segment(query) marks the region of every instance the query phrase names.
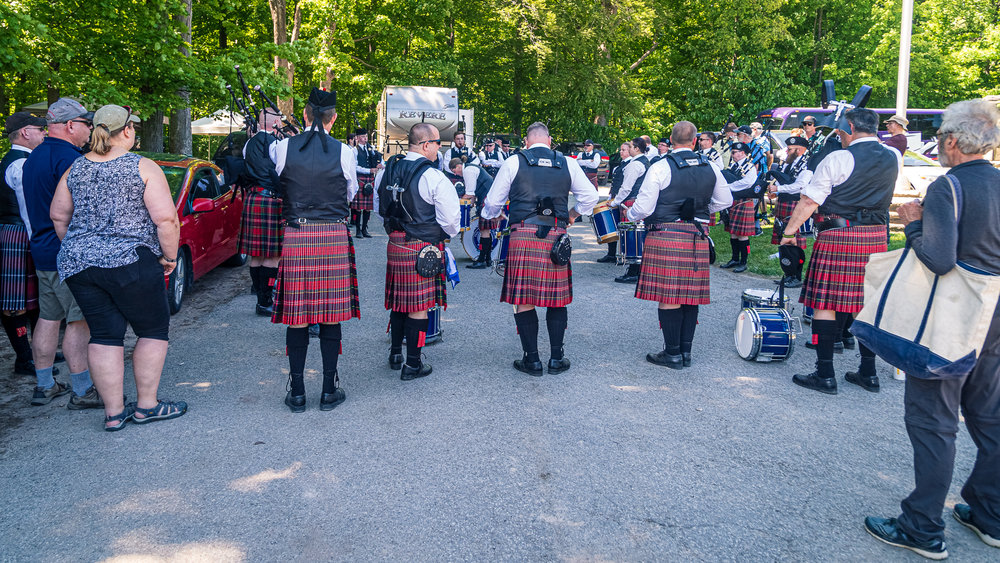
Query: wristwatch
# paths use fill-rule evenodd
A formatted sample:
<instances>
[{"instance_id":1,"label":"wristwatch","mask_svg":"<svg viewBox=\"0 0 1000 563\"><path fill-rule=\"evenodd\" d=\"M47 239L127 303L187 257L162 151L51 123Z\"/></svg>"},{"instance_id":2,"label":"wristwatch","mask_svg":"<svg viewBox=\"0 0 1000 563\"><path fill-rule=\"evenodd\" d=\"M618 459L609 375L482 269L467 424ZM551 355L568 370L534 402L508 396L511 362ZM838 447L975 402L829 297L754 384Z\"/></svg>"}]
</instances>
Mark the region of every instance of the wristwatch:
<instances>
[{"instance_id":1,"label":"wristwatch","mask_svg":"<svg viewBox=\"0 0 1000 563\"><path fill-rule=\"evenodd\" d=\"M176 263L176 257L175 259L171 259L167 258L164 256L161 257L161 258L168 263Z\"/></svg>"}]
</instances>

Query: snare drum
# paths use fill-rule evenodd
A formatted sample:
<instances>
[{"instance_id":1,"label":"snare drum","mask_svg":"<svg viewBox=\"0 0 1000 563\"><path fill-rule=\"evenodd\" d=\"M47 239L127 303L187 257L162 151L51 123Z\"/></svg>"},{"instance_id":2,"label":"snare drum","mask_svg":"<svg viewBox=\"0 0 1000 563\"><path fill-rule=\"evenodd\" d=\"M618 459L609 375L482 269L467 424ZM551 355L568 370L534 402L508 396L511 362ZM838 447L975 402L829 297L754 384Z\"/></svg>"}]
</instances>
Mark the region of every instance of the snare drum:
<instances>
[{"instance_id":1,"label":"snare drum","mask_svg":"<svg viewBox=\"0 0 1000 563\"><path fill-rule=\"evenodd\" d=\"M510 230L505 228L503 231L500 231L491 254L494 270L500 273L504 267L507 257L509 248Z\"/></svg>"},{"instance_id":2,"label":"snare drum","mask_svg":"<svg viewBox=\"0 0 1000 563\"><path fill-rule=\"evenodd\" d=\"M763 309L746 308L742 310L737 318L734 333L734 340L738 354L745 359L761 362L780 361L788 359L793 354L796 330L792 320L787 311L779 308Z\"/></svg>"},{"instance_id":3,"label":"snare drum","mask_svg":"<svg viewBox=\"0 0 1000 563\"><path fill-rule=\"evenodd\" d=\"M439 305L428 309L428 324L425 337L425 344L431 344L440 340L442 335L442 329L441 325L442 317L442 307Z\"/></svg>"},{"instance_id":4,"label":"snare drum","mask_svg":"<svg viewBox=\"0 0 1000 563\"><path fill-rule=\"evenodd\" d=\"M460 201L460 209L461 213L460 226L460 232L464 232L470 230L472 221L474 206L471 198L463 197Z\"/></svg>"},{"instance_id":5,"label":"snare drum","mask_svg":"<svg viewBox=\"0 0 1000 563\"><path fill-rule=\"evenodd\" d=\"M742 295L741 309L754 308L779 308L778 293L776 290L759 289L746 289ZM786 294L784 297L784 308L787 310L789 306L789 298Z\"/></svg>"},{"instance_id":6,"label":"snare drum","mask_svg":"<svg viewBox=\"0 0 1000 563\"><path fill-rule=\"evenodd\" d=\"M619 229L618 262L625 264L641 264L644 243L647 232L643 222L623 222L619 224Z\"/></svg>"},{"instance_id":7,"label":"snare drum","mask_svg":"<svg viewBox=\"0 0 1000 563\"><path fill-rule=\"evenodd\" d=\"M479 258L480 242L480 238L482 234L477 223L472 226L471 229L461 233L462 246L469 258L475 261ZM495 232L487 231L487 232L495 244Z\"/></svg>"},{"instance_id":8,"label":"snare drum","mask_svg":"<svg viewBox=\"0 0 1000 563\"><path fill-rule=\"evenodd\" d=\"M811 324L813 318L814 310L812 307L804 307L801 316L803 324Z\"/></svg>"},{"instance_id":9,"label":"snare drum","mask_svg":"<svg viewBox=\"0 0 1000 563\"><path fill-rule=\"evenodd\" d=\"M804 235L808 235L812 234L814 225L814 220L811 215L799 228L799 234Z\"/></svg>"},{"instance_id":10,"label":"snare drum","mask_svg":"<svg viewBox=\"0 0 1000 563\"><path fill-rule=\"evenodd\" d=\"M620 213L618 208L612 208L606 200L593 208L592 223L598 242L602 244L615 242L619 240L618 228L619 216Z\"/></svg>"}]
</instances>

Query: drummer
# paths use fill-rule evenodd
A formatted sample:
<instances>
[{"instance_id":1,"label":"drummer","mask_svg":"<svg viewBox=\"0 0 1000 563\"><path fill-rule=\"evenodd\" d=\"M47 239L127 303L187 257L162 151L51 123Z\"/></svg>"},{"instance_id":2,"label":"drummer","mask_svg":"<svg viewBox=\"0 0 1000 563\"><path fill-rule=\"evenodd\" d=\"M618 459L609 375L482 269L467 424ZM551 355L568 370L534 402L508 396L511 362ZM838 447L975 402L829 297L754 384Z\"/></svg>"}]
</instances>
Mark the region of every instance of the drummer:
<instances>
[{"instance_id":1,"label":"drummer","mask_svg":"<svg viewBox=\"0 0 1000 563\"><path fill-rule=\"evenodd\" d=\"M635 137L631 142L629 149L630 160L623 170L623 179L621 187L610 204L613 207L623 206L628 207L632 205L643 182L650 164L646 155L647 149L646 140L642 137ZM635 283L639 279L640 264L629 264L625 273L621 276L614 278L617 283Z\"/></svg>"},{"instance_id":2,"label":"drummer","mask_svg":"<svg viewBox=\"0 0 1000 563\"><path fill-rule=\"evenodd\" d=\"M673 150L665 157L650 167L634 201L623 219L634 222L645 220L648 231L635 297L658 302L658 318L664 341L664 350L645 356L648 362L674 369L690 366L693 339L698 320L699 305L709 304L709 242L704 225L709 222L709 215L731 206L733 199L728 184L718 168L712 165L707 158L693 152L697 128L690 121L681 121L674 125L670 138Z\"/></svg>"},{"instance_id":3,"label":"drummer","mask_svg":"<svg viewBox=\"0 0 1000 563\"><path fill-rule=\"evenodd\" d=\"M470 269L484 269L489 267L492 248L492 239L490 231L498 228L499 219L482 219L482 212L483 202L493 183L493 176L477 165L462 163L461 159L453 158L449 163L449 178L456 176L460 177L465 186L474 186L474 192L469 194L469 188L464 189L465 198L471 198L476 208L476 214L479 218L480 244L479 254L476 260L466 267Z\"/></svg>"},{"instance_id":4,"label":"drummer","mask_svg":"<svg viewBox=\"0 0 1000 563\"><path fill-rule=\"evenodd\" d=\"M631 142L626 141L620 145L619 154L621 161L610 173L611 184L608 203L614 200L619 192L624 180L624 170L632 158L630 152L631 146ZM618 241L607 242L607 254L596 260L599 263L613 263L617 262L617 253ZM617 224L618 210L616 207L614 210Z\"/></svg>"}]
</instances>

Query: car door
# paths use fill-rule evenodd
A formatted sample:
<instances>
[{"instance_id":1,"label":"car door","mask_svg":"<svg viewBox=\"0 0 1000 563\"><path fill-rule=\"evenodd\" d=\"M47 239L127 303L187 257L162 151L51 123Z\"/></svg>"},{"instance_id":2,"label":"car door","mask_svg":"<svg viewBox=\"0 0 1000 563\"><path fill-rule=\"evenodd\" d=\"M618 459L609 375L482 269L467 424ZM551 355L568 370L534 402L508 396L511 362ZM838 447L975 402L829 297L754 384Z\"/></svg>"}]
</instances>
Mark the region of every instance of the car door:
<instances>
[{"instance_id":1,"label":"car door","mask_svg":"<svg viewBox=\"0 0 1000 563\"><path fill-rule=\"evenodd\" d=\"M219 263L218 252L218 245L222 238L223 226L223 215L220 211L219 191L212 169L203 166L192 169L189 196L189 201L187 207L193 229L191 245L192 255L192 269L195 278L200 277ZM206 199L213 201L210 209L203 211L195 212L193 208L195 200Z\"/></svg>"},{"instance_id":2,"label":"car door","mask_svg":"<svg viewBox=\"0 0 1000 563\"><path fill-rule=\"evenodd\" d=\"M224 215L223 222L223 233L220 251L224 261L237 253L237 246L241 222L242 208L242 198L234 185L227 185L222 181L221 172L213 168L216 182L219 186L221 209Z\"/></svg>"}]
</instances>

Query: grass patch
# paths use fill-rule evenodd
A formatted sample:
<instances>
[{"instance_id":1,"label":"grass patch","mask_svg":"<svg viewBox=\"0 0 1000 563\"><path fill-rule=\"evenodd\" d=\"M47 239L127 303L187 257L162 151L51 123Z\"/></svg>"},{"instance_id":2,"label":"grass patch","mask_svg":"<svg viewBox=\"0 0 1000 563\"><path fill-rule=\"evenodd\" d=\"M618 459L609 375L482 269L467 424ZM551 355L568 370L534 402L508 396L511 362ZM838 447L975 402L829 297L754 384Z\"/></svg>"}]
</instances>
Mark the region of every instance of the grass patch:
<instances>
[{"instance_id":1,"label":"grass patch","mask_svg":"<svg viewBox=\"0 0 1000 563\"><path fill-rule=\"evenodd\" d=\"M771 227L763 224L763 234L749 239L751 243L748 264L748 271L761 275L777 278L781 277L782 273L778 260L769 258L773 254L777 252L777 245L770 245L771 235ZM731 257L731 247L729 241L729 235L721 224L710 228L710 234L715 244L717 253L717 264L727 262ZM890 232L889 251L904 247L905 242L905 235L901 232ZM806 263L803 268L803 272L807 270L814 239L810 237L807 241Z\"/></svg>"}]
</instances>

